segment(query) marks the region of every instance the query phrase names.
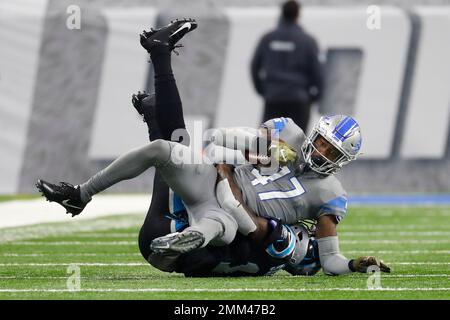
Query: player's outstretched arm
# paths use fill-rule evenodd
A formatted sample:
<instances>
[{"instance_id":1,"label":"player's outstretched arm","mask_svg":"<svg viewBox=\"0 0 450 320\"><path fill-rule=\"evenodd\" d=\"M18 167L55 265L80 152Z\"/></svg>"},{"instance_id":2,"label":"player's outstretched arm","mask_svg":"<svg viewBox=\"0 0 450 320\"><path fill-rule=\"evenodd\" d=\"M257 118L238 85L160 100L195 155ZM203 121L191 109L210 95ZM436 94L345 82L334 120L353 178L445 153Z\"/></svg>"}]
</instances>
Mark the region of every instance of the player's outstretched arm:
<instances>
[{"instance_id":1,"label":"player's outstretched arm","mask_svg":"<svg viewBox=\"0 0 450 320\"><path fill-rule=\"evenodd\" d=\"M357 272L366 273L368 268L371 266L376 266L383 272L390 272L390 268L377 258L370 256L349 260L339 252L339 243L336 230L336 220L334 216L328 215L324 215L319 218L317 224L316 237L318 242L320 261L324 272L329 275L337 275L346 274L352 272Z\"/></svg>"}]
</instances>

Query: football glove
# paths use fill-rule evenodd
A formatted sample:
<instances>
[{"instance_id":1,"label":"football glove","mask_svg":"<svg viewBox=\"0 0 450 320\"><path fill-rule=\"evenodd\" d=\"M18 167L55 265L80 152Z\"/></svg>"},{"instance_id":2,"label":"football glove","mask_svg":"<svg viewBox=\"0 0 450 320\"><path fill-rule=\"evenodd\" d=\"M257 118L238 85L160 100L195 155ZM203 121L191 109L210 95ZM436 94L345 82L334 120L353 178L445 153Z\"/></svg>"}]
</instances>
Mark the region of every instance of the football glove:
<instances>
[{"instance_id":1,"label":"football glove","mask_svg":"<svg viewBox=\"0 0 450 320\"><path fill-rule=\"evenodd\" d=\"M280 140L276 141L272 141L271 145L269 147L270 154L272 158L278 161L279 165L282 166L296 162L298 158L297 152L290 146L285 142Z\"/></svg>"},{"instance_id":2,"label":"football glove","mask_svg":"<svg viewBox=\"0 0 450 320\"><path fill-rule=\"evenodd\" d=\"M376 266L383 272L390 273L391 269L380 260L373 256L363 256L365 257L360 257L351 261L352 269L352 271L364 273L366 273L369 266Z\"/></svg>"}]
</instances>

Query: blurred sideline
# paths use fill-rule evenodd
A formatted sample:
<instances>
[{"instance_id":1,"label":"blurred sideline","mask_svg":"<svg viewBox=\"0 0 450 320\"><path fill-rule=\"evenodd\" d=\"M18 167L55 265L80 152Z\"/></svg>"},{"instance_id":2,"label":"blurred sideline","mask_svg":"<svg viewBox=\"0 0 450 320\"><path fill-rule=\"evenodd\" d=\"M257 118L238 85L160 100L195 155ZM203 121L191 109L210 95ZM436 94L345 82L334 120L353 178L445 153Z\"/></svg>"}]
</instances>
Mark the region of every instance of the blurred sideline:
<instances>
[{"instance_id":1,"label":"blurred sideline","mask_svg":"<svg viewBox=\"0 0 450 320\"><path fill-rule=\"evenodd\" d=\"M0 228L15 227L37 224L57 222L65 222L69 223L115 215L134 214L138 213L144 216L148 209L151 201L151 196L143 194L141 195L100 195L96 196L94 201L88 205L82 214L73 219L69 214L65 214L64 210L59 204L47 202L42 198L29 200L16 200L0 203ZM450 194L415 194L413 195L354 195L349 198L349 206L406 206L423 206L446 205L450 206Z\"/></svg>"},{"instance_id":2,"label":"blurred sideline","mask_svg":"<svg viewBox=\"0 0 450 320\"><path fill-rule=\"evenodd\" d=\"M42 198L30 200L17 200L0 203L0 228L12 227L53 222L76 222L105 216L142 213L144 216L148 209L151 201L151 196L143 194L141 195L101 195L95 196L94 201L88 205L81 215L77 216L75 220L70 214L65 214L65 209L55 202L47 202Z\"/></svg>"}]
</instances>

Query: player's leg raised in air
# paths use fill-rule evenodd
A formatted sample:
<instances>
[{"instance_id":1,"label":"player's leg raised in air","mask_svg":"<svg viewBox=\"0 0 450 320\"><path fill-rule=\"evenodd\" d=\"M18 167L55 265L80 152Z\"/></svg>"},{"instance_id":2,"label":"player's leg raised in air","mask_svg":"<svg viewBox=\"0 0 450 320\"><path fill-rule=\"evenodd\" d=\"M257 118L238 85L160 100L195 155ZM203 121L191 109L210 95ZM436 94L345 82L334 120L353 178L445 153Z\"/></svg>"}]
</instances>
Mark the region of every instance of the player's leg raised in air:
<instances>
[{"instance_id":1,"label":"player's leg raised in air","mask_svg":"<svg viewBox=\"0 0 450 320\"><path fill-rule=\"evenodd\" d=\"M155 167L173 191L177 193L183 201L189 213L189 222L190 226L180 233L172 234L154 240L152 244L154 252L160 250L165 251L186 252L211 242L218 245L228 244L233 240L237 227L236 222L229 214L220 208L214 194L214 189L217 173L213 165L191 164L173 158L173 148L188 148L178 143L158 139L143 147L131 151L118 158L110 165L79 186L74 187L66 183L55 185L42 180L38 181L37 186L48 200L58 202L70 213L77 215L81 212L94 195L121 181L134 178L142 173L150 167ZM181 108L181 102L172 72L170 55L178 40L186 33L196 28L196 23L191 20L176 21L161 29L142 33L141 38L141 45L149 51L155 71L156 108ZM174 125L159 129L163 137L167 137L171 128L184 126L181 112L181 117L166 121L174 121ZM157 119L167 116L167 113L155 113Z\"/></svg>"}]
</instances>

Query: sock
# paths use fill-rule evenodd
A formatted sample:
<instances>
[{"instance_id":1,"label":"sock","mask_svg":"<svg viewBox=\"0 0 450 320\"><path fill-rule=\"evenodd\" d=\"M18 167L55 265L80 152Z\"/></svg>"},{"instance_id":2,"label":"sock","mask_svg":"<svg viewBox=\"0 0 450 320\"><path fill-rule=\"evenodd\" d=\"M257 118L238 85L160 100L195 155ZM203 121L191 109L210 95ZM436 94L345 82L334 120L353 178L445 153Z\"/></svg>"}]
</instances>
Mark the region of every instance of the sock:
<instances>
[{"instance_id":1,"label":"sock","mask_svg":"<svg viewBox=\"0 0 450 320\"><path fill-rule=\"evenodd\" d=\"M157 46L151 50L151 59L153 64L155 76L155 92L156 96L155 119L159 126L159 131L162 139L167 140L172 140L172 133L177 129L185 129L185 126L181 100L171 66L171 53L168 47L164 46ZM189 141L187 133L183 133L182 137L176 137L175 141L188 145Z\"/></svg>"}]
</instances>

